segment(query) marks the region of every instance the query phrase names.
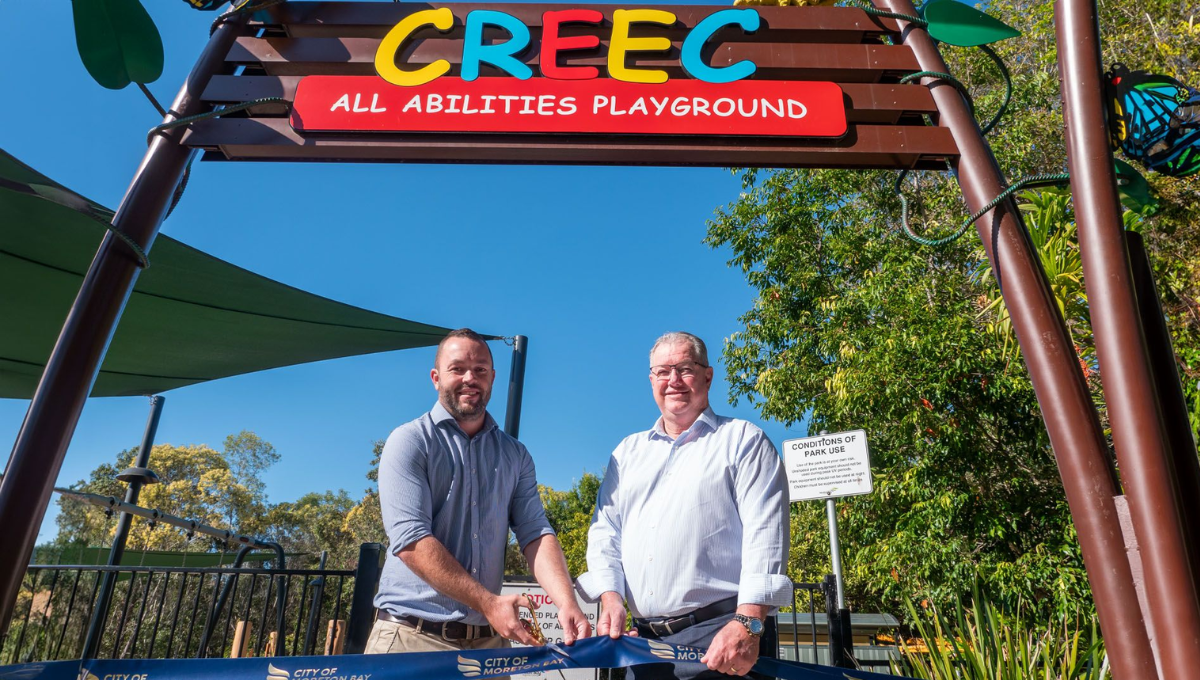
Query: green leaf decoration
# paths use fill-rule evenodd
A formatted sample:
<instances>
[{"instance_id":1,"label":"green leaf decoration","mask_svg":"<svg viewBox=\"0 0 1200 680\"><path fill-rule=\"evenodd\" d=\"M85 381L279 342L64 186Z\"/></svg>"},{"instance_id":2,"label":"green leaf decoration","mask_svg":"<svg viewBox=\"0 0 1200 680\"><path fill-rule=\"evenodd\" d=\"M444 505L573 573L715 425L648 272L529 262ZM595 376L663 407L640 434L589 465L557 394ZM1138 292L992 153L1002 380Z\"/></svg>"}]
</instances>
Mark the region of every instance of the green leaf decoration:
<instances>
[{"instance_id":1,"label":"green leaf decoration","mask_svg":"<svg viewBox=\"0 0 1200 680\"><path fill-rule=\"evenodd\" d=\"M157 27L139 0L72 0L77 47L85 68L97 83L108 89L122 89L132 82L151 83L161 76L164 63L163 43Z\"/></svg>"},{"instance_id":2,"label":"green leaf decoration","mask_svg":"<svg viewBox=\"0 0 1200 680\"><path fill-rule=\"evenodd\" d=\"M929 25L927 30L933 38L944 43L959 46L975 46L993 43L1021 35L1019 31L981 11L956 0L933 0L922 7L922 15Z\"/></svg>"},{"instance_id":3,"label":"green leaf decoration","mask_svg":"<svg viewBox=\"0 0 1200 680\"><path fill-rule=\"evenodd\" d=\"M1157 210L1158 200L1151 194L1151 189L1147 181L1132 165L1119 159L1113 158L1118 182L1118 188L1122 203L1133 211L1151 214Z\"/></svg>"}]
</instances>

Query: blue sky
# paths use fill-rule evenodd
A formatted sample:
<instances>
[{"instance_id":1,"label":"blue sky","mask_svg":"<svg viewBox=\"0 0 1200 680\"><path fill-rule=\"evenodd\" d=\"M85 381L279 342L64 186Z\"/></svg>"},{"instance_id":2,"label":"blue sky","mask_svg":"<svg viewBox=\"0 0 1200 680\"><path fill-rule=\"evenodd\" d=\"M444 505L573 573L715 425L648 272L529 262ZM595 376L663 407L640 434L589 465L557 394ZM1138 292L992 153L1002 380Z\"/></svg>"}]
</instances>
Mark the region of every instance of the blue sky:
<instances>
[{"instance_id":1,"label":"blue sky","mask_svg":"<svg viewBox=\"0 0 1200 680\"><path fill-rule=\"evenodd\" d=\"M260 274L343 302L414 320L501 335L525 334L530 340L521 437L533 454L541 483L564 489L584 472L601 473L614 445L629 432L648 428L657 416L647 380L647 353L654 339L666 330L690 330L707 340L719 376L711 394L716 411L757 421L776 443L805 435L805 427L763 422L747 403L731 408L719 356L721 344L740 327L737 320L754 299L740 272L726 265L730 253L701 243L714 209L738 196L738 180L723 169L603 168L496 166L199 163L181 204L164 226L163 233ZM275 444L283 460L265 475L270 501L292 500L307 492L344 488L357 498L365 487L372 442L431 407L436 395L428 380L432 348L337 360L246 375L168 392L158 443L219 445L227 434L249 429ZM76 55L70 2L2 0L0 9L0 146L33 167L92 199L115 209L145 149L146 131L160 120L135 87L110 92L93 83ZM149 403L141 397L89 400L58 479L69 485L139 440ZM193 11L180 1L145 0L167 43L166 71L150 89L165 103L171 100L207 37L211 14ZM29 402L0 398L0 443L10 450ZM502 422L510 351L499 342L493 346L499 375L491 411ZM53 537L52 508L40 534L43 540Z\"/></svg>"}]
</instances>

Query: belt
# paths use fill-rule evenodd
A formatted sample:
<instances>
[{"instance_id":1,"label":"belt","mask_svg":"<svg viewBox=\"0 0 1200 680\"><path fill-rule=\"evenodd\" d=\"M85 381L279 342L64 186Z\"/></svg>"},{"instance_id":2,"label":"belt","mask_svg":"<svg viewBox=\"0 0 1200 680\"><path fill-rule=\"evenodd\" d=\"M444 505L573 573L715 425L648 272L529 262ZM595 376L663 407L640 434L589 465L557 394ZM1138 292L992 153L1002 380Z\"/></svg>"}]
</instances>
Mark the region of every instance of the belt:
<instances>
[{"instance_id":1,"label":"belt","mask_svg":"<svg viewBox=\"0 0 1200 680\"><path fill-rule=\"evenodd\" d=\"M412 616L397 616L379 608L376 619L410 626L420 633L440 634L443 639L448 641L471 640L491 637L496 634L490 625L471 625L456 621L440 622L429 621Z\"/></svg>"},{"instance_id":2,"label":"belt","mask_svg":"<svg viewBox=\"0 0 1200 680\"><path fill-rule=\"evenodd\" d=\"M659 638L676 634L696 624L713 619L726 614L735 613L737 606L737 596L733 596L702 607L682 616L666 618L646 619L635 618L634 622L640 634L644 636L648 633Z\"/></svg>"}]
</instances>

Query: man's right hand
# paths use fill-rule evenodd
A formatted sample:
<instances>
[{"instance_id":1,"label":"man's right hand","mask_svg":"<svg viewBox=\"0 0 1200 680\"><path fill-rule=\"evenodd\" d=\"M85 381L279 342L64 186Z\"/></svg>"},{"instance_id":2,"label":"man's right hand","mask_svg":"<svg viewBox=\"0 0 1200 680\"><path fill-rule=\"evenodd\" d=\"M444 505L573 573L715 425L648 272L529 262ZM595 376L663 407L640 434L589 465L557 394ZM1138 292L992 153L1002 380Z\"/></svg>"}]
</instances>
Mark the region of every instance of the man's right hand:
<instances>
[{"instance_id":1,"label":"man's right hand","mask_svg":"<svg viewBox=\"0 0 1200 680\"><path fill-rule=\"evenodd\" d=\"M526 645L535 646L537 643L521 623L518 614L518 608L527 604L528 600L524 595L500 595L491 597L483 608L481 612L487 619L494 631L506 639Z\"/></svg>"},{"instance_id":2,"label":"man's right hand","mask_svg":"<svg viewBox=\"0 0 1200 680\"><path fill-rule=\"evenodd\" d=\"M626 613L621 595L613 591L607 591L601 595L601 612L596 627L596 635L601 636L607 635L615 640L625 633L626 619ZM631 630L627 633L632 636L637 636L636 630Z\"/></svg>"}]
</instances>

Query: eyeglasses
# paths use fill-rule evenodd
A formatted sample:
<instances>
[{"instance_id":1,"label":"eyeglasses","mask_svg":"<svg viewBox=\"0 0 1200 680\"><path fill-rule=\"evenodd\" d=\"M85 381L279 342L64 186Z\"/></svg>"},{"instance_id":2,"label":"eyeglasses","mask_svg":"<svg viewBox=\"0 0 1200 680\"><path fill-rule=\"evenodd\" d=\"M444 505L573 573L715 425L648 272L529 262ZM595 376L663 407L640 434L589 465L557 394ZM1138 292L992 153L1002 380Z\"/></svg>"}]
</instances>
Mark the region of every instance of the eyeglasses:
<instances>
[{"instance_id":1,"label":"eyeglasses","mask_svg":"<svg viewBox=\"0 0 1200 680\"><path fill-rule=\"evenodd\" d=\"M662 381L668 381L673 371L677 371L681 379L690 379L694 377L699 373L701 369L705 369L709 366L696 362L686 362L676 364L652 366L650 369L650 374L655 380Z\"/></svg>"}]
</instances>

